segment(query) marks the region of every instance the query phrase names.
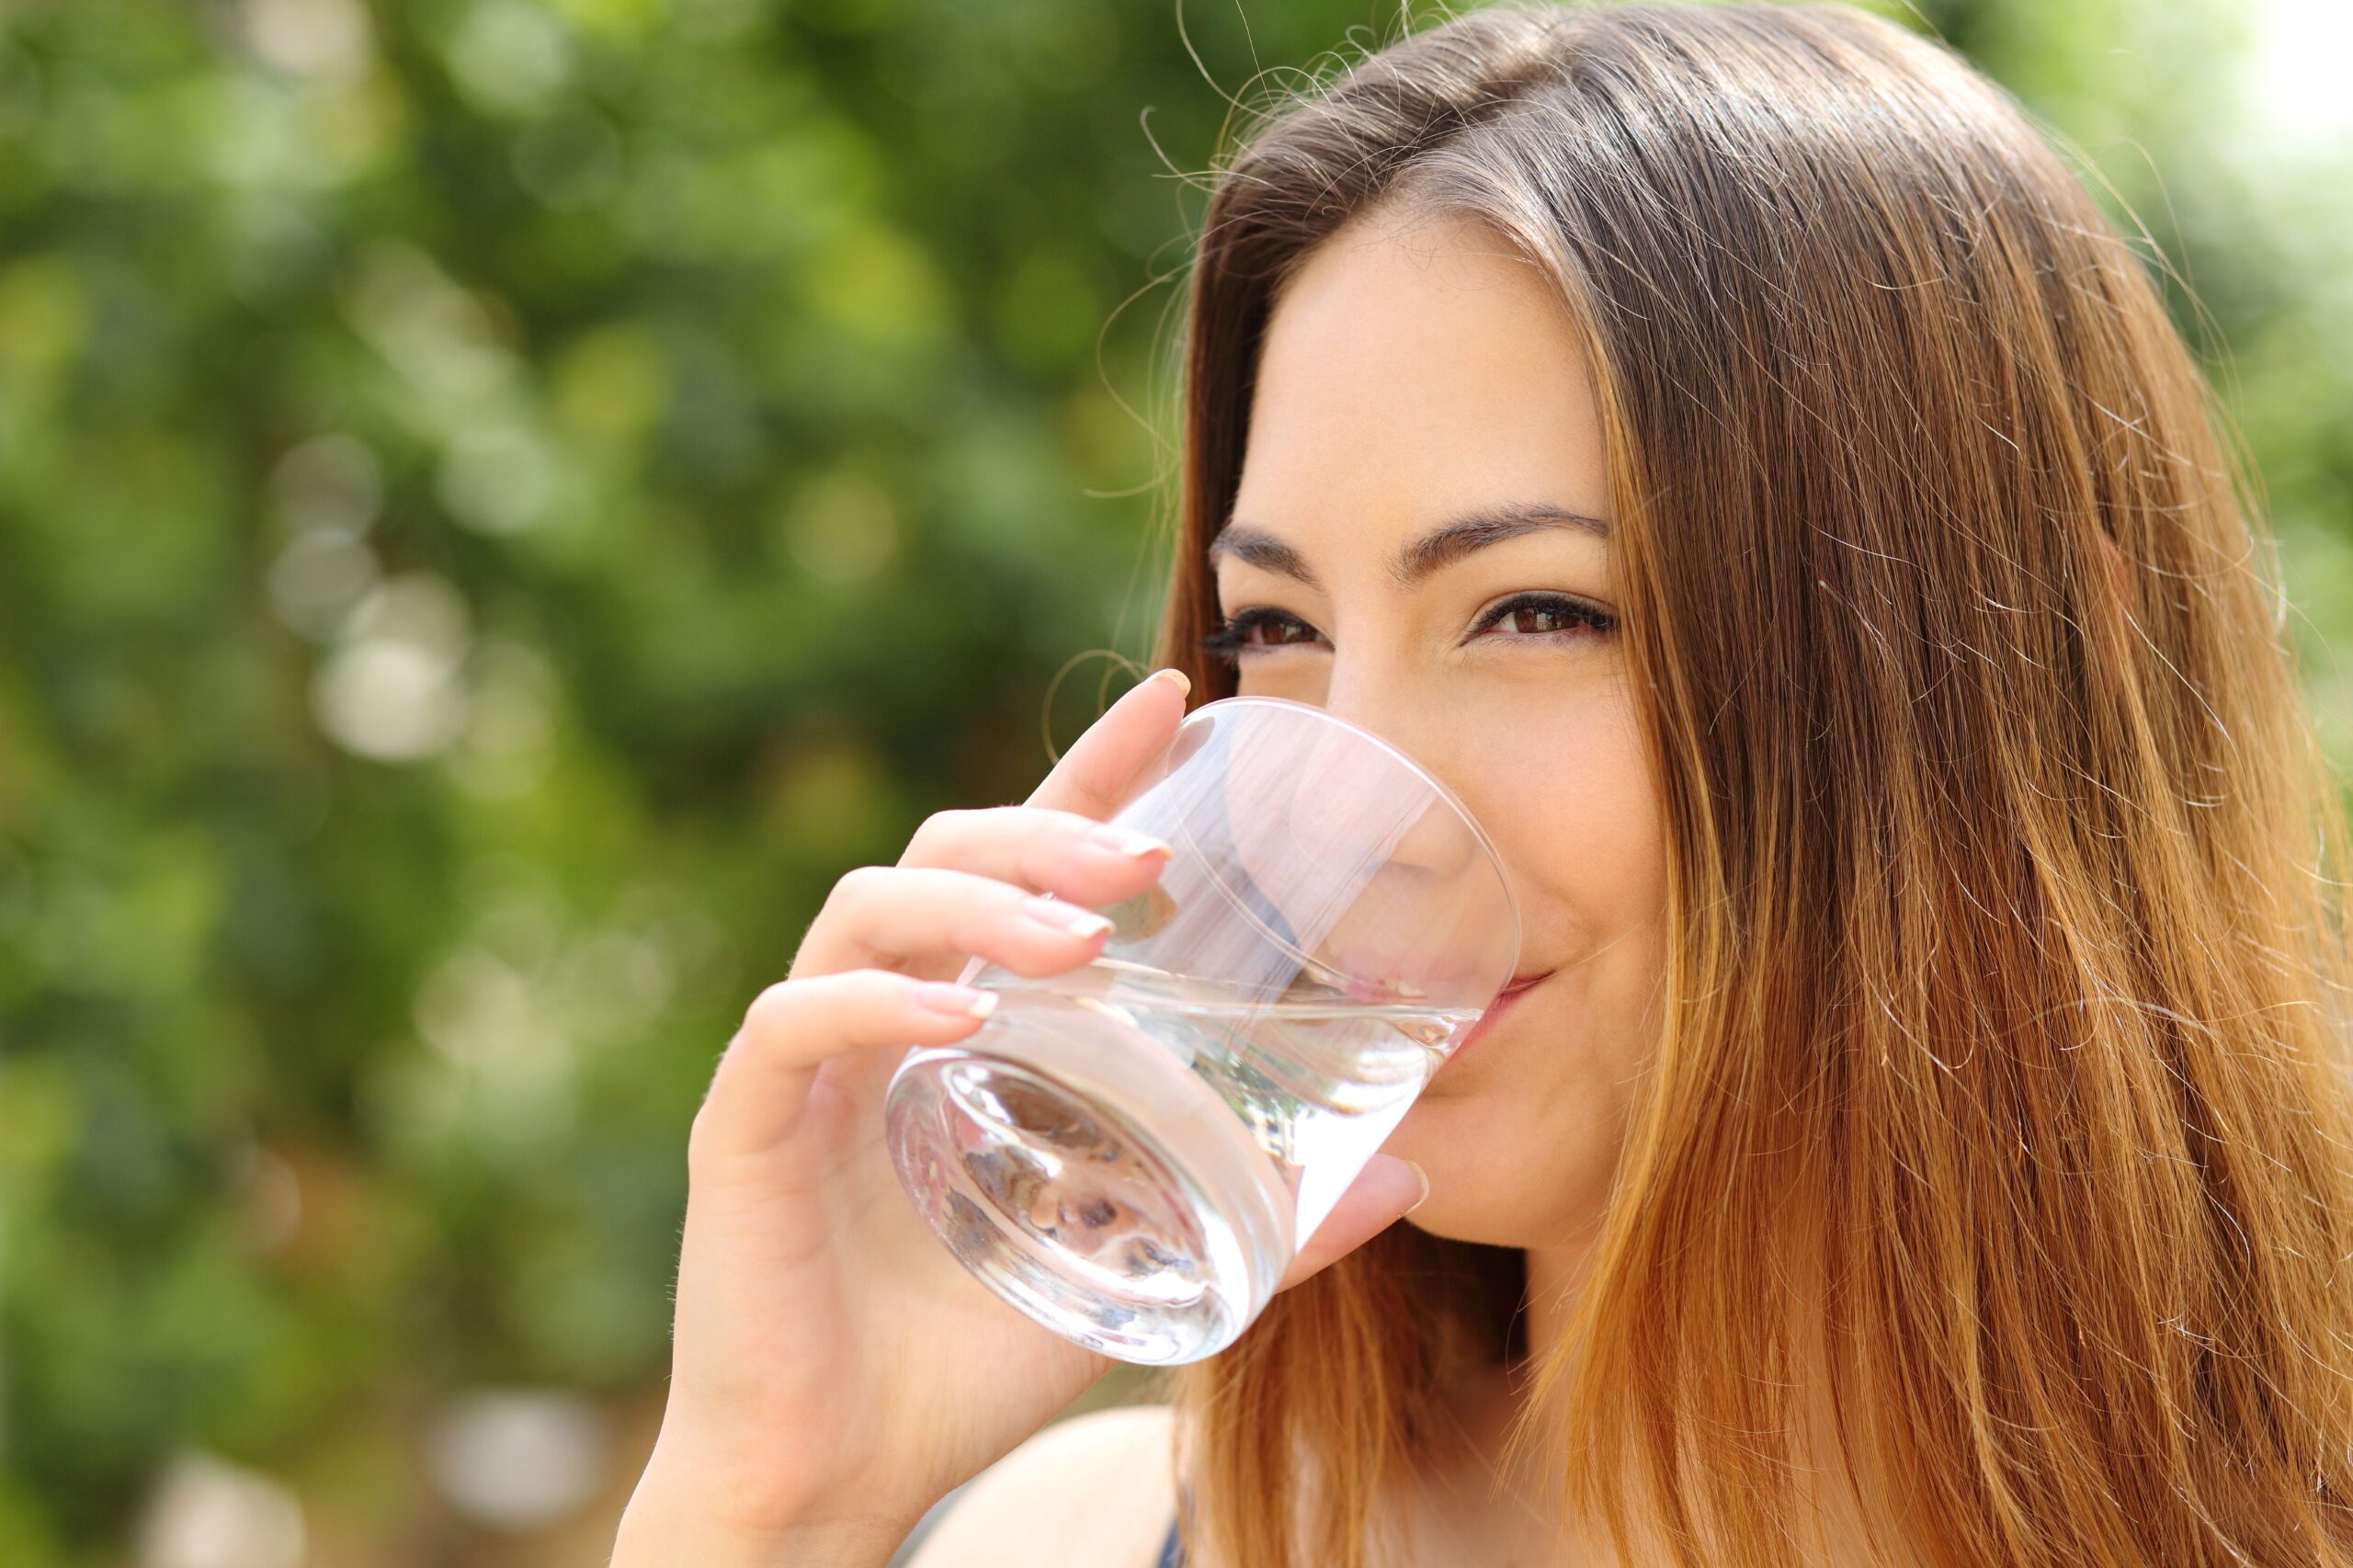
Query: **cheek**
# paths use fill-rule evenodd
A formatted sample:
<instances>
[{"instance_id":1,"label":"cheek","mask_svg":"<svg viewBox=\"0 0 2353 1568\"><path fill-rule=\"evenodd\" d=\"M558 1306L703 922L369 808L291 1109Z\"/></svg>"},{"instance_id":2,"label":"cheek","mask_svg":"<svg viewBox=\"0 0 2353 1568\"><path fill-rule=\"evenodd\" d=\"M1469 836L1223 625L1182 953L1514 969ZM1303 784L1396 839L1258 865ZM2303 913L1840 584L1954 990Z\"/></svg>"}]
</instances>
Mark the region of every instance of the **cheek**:
<instances>
[{"instance_id":1,"label":"cheek","mask_svg":"<svg viewBox=\"0 0 2353 1568\"><path fill-rule=\"evenodd\" d=\"M1541 1244L1597 1221L1621 1145L1636 1083L1655 1038L1664 970L1665 855L1655 787L1635 732L1621 711L1604 710L1549 727L1526 726L1495 746L1485 797L1473 804L1511 859L1523 917L1523 966L1553 966L1557 971L1416 1102L1383 1149L1421 1163L1432 1178L1432 1197L1413 1221L1434 1233L1508 1245Z\"/></svg>"},{"instance_id":2,"label":"cheek","mask_svg":"<svg viewBox=\"0 0 2353 1568\"><path fill-rule=\"evenodd\" d=\"M1473 805L1509 860L1522 908L1526 960L1549 964L1572 963L1595 944L1655 917L1664 903L1665 865L1658 789L1620 686L1614 683L1540 719L1490 725L1483 788Z\"/></svg>"},{"instance_id":3,"label":"cheek","mask_svg":"<svg viewBox=\"0 0 2353 1568\"><path fill-rule=\"evenodd\" d=\"M1665 873L1658 790L1626 705L1614 696L1550 738L1516 739L1506 759L1511 785L1494 802L1511 841L1513 858L1538 900L1557 900L1577 911L1642 911L1660 903Z\"/></svg>"}]
</instances>

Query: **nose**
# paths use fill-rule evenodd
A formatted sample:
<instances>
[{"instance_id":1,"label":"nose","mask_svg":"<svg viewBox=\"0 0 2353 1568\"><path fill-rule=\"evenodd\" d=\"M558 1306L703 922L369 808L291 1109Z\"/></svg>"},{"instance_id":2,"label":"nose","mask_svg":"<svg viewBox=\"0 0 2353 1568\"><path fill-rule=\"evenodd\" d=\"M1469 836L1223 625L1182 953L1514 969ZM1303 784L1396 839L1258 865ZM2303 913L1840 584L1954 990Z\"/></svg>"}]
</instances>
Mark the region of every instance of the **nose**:
<instances>
[{"instance_id":1,"label":"nose","mask_svg":"<svg viewBox=\"0 0 2353 1568\"><path fill-rule=\"evenodd\" d=\"M1508 898L1476 835L1429 781L1437 776L1389 734L1352 718L1349 722L1373 740L1321 723L1303 731L1294 753L1285 758L1280 808L1269 814L1279 832L1278 856L1312 869L1278 901L1307 949L1354 994L1372 1000L1390 994L1452 1005L1482 1006L1510 976L1518 945Z\"/></svg>"},{"instance_id":2,"label":"nose","mask_svg":"<svg viewBox=\"0 0 2353 1568\"><path fill-rule=\"evenodd\" d=\"M1336 680L1323 706L1324 710L1378 739L1395 755L1382 772L1401 797L1426 791L1425 778L1433 779L1459 800L1463 798L1449 776L1459 744L1429 723L1427 710L1416 718L1392 694L1385 699L1365 680L1344 689ZM1440 879L1461 874L1467 852L1477 846L1466 843L1445 801L1432 799L1403 824L1390 855L1394 865ZM1358 747L1336 733L1322 742L1326 772L1320 776L1326 786L1341 782L1336 773L1352 755L1362 760ZM1313 833L1315 800L1336 798L1330 787L1311 790L1303 785L1299 799L1299 832Z\"/></svg>"}]
</instances>

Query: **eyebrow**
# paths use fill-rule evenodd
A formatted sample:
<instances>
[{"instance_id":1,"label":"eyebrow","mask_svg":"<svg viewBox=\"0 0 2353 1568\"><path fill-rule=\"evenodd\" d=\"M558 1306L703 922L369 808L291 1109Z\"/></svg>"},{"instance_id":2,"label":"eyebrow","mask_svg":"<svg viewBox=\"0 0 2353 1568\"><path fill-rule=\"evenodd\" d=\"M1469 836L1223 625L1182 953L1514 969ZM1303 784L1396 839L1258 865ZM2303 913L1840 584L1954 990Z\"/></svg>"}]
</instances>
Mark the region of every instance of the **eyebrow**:
<instances>
[{"instance_id":1,"label":"eyebrow","mask_svg":"<svg viewBox=\"0 0 2353 1568\"><path fill-rule=\"evenodd\" d=\"M1607 521L1543 503L1515 503L1483 508L1463 515L1410 540L1389 568L1390 579L1400 587L1413 587L1432 574L1478 551L1526 534L1567 528L1606 540L1611 529ZM1237 519L1227 524L1210 542L1206 554L1212 564L1225 554L1291 579L1311 589L1322 592L1323 585L1298 551L1271 533Z\"/></svg>"}]
</instances>

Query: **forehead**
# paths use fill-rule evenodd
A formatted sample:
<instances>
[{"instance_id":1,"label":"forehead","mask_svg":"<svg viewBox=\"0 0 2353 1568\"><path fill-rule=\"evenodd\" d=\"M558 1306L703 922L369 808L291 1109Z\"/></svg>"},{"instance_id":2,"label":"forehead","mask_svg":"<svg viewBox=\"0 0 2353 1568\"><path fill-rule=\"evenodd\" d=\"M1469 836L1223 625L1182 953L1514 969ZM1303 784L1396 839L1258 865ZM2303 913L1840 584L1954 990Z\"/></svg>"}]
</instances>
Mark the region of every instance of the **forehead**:
<instances>
[{"instance_id":1,"label":"forehead","mask_svg":"<svg viewBox=\"0 0 2353 1568\"><path fill-rule=\"evenodd\" d=\"M1421 522L1507 497L1537 499L1599 517L1608 506L1602 437L1579 335L1547 279L1496 231L1456 218L1366 215L1350 222L1306 258L1276 301L1265 336L1253 394L1236 515L1292 535L1333 524L1400 536Z\"/></svg>"}]
</instances>

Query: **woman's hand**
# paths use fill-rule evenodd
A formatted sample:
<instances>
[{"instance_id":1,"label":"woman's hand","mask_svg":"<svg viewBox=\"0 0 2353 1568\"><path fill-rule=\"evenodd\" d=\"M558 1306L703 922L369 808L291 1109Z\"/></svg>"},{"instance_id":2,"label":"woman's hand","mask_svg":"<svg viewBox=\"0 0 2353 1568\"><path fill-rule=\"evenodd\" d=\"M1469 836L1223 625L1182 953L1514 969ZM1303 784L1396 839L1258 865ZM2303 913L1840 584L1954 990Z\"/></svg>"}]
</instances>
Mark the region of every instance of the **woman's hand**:
<instances>
[{"instance_id":1,"label":"woman's hand","mask_svg":"<svg viewBox=\"0 0 2353 1568\"><path fill-rule=\"evenodd\" d=\"M785 979L760 992L722 1056L688 1139L689 1191L676 1294L671 1383L660 1437L622 1525L615 1568L641 1562L883 1564L931 1505L1043 1426L1114 1362L1040 1327L972 1278L925 1224L900 1183L883 1140L882 1095L900 1057L912 1046L956 1042L981 1027L963 988L948 983L973 954L1029 978L1076 969L1100 953L1103 933L1071 930L1071 918L1136 894L1156 879L1167 852L1131 853L1101 820L1170 740L1186 710L1184 677L1167 670L1129 691L1086 731L1024 805L939 812L922 823L895 867L859 867L841 877L807 931ZM1378 1155L1283 1277L1287 1289L1384 1228L1419 1198L1419 1179L1405 1162Z\"/></svg>"}]
</instances>

